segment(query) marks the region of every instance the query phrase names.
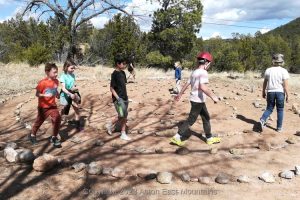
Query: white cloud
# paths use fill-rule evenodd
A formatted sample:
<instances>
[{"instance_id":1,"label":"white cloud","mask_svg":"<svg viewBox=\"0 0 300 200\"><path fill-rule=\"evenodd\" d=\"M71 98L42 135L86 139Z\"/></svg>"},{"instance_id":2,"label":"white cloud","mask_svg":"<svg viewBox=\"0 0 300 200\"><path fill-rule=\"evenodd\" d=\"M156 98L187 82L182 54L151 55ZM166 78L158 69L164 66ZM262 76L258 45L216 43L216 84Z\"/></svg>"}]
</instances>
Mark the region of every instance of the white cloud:
<instances>
[{"instance_id":1,"label":"white cloud","mask_svg":"<svg viewBox=\"0 0 300 200\"><path fill-rule=\"evenodd\" d=\"M10 3L9 1L5 0L0 0L0 5L6 5Z\"/></svg>"},{"instance_id":2,"label":"white cloud","mask_svg":"<svg viewBox=\"0 0 300 200\"><path fill-rule=\"evenodd\" d=\"M263 34L268 32L272 29L264 28L259 30L262 34Z\"/></svg>"},{"instance_id":3,"label":"white cloud","mask_svg":"<svg viewBox=\"0 0 300 200\"><path fill-rule=\"evenodd\" d=\"M152 3L148 0L132 0L132 2L129 2L126 7L125 10L129 13L134 15L136 17L134 17L138 24L139 24L142 31L148 31L151 29L152 21L153 12L157 10L160 6L160 5L157 1L153 1Z\"/></svg>"},{"instance_id":4,"label":"white cloud","mask_svg":"<svg viewBox=\"0 0 300 200\"><path fill-rule=\"evenodd\" d=\"M204 16L213 18L229 20L263 20L272 19L291 18L295 18L299 16L298 12L300 8L300 1L294 1L278 0L274 1L266 0L241 0L237 1L229 0L213 0L215 1L207 0L201 0L204 7Z\"/></svg>"},{"instance_id":5,"label":"white cloud","mask_svg":"<svg viewBox=\"0 0 300 200\"><path fill-rule=\"evenodd\" d=\"M99 29L103 28L105 24L109 21L109 18L105 16L99 16L94 18L93 18L90 20L94 27L99 28Z\"/></svg>"},{"instance_id":6,"label":"white cloud","mask_svg":"<svg viewBox=\"0 0 300 200\"><path fill-rule=\"evenodd\" d=\"M210 38L214 38L221 37L221 34L218 32L214 32L211 36Z\"/></svg>"}]
</instances>

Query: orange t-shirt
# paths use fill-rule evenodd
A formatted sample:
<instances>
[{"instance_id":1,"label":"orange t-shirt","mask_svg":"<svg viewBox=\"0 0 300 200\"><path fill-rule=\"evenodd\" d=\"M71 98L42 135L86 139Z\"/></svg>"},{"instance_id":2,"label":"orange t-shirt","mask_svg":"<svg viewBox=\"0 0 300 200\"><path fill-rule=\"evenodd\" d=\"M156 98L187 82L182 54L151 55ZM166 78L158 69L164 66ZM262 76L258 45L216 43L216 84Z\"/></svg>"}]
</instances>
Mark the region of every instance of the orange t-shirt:
<instances>
[{"instance_id":1,"label":"orange t-shirt","mask_svg":"<svg viewBox=\"0 0 300 200\"><path fill-rule=\"evenodd\" d=\"M55 107L57 106L56 103L55 99L58 94L58 90L57 92L59 81L56 79L50 79L46 77L45 79L40 80L36 88L37 91L41 94L47 94L51 93L52 95L52 97L39 97L38 100L38 107L44 108Z\"/></svg>"}]
</instances>

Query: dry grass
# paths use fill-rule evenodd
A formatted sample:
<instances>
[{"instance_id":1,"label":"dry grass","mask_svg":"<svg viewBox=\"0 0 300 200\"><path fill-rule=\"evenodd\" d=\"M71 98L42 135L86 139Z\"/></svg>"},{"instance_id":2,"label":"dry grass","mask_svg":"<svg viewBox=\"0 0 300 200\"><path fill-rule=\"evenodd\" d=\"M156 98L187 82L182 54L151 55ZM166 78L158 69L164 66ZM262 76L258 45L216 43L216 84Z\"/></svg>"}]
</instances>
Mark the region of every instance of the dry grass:
<instances>
[{"instance_id":1,"label":"dry grass","mask_svg":"<svg viewBox=\"0 0 300 200\"><path fill-rule=\"evenodd\" d=\"M21 91L32 89L36 86L37 82L45 76L44 69L44 65L42 65L37 68L33 68L26 64L21 63L19 64L12 64L0 64L0 68L1 72L0 77L0 96L17 93ZM262 85L262 80L260 72L235 73L237 72L223 72L221 73L210 73L210 77L212 81L216 81L219 79L228 83L233 82L238 84L241 83L252 85ZM91 67L79 66L75 73L79 80L109 80L114 68L105 66L99 65L95 67ZM150 79L174 79L174 70L168 70L166 73L165 71L153 68L136 68L136 76L137 80ZM289 82L292 88L298 88L300 84L298 84L300 75L292 74ZM183 79L187 79L192 71L187 70L183 70ZM59 67L59 75L62 71L62 64L57 64ZM236 79L232 79L227 77L236 77ZM128 74L127 69L126 72Z\"/></svg>"},{"instance_id":2,"label":"dry grass","mask_svg":"<svg viewBox=\"0 0 300 200\"><path fill-rule=\"evenodd\" d=\"M1 69L0 78L0 95L5 95L34 88L39 79L44 76L44 71L42 67L36 68L29 67L29 65L25 64L0 64L0 71Z\"/></svg>"}]
</instances>

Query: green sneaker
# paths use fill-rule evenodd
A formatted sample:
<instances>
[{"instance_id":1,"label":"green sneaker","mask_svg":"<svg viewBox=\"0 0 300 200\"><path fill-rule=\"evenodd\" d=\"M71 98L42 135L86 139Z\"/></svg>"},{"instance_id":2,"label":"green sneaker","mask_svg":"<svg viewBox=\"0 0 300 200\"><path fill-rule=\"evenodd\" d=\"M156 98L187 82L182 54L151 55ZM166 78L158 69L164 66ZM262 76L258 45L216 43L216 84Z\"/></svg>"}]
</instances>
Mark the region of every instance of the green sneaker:
<instances>
[{"instance_id":1,"label":"green sneaker","mask_svg":"<svg viewBox=\"0 0 300 200\"><path fill-rule=\"evenodd\" d=\"M179 139L175 139L177 138L173 137L169 139L171 140L170 141L171 143L181 147L184 146L185 142L184 142Z\"/></svg>"},{"instance_id":2,"label":"green sneaker","mask_svg":"<svg viewBox=\"0 0 300 200\"><path fill-rule=\"evenodd\" d=\"M56 137L52 136L50 139L50 141L53 145L55 147L60 148L61 147L61 143L59 139Z\"/></svg>"},{"instance_id":3,"label":"green sneaker","mask_svg":"<svg viewBox=\"0 0 300 200\"><path fill-rule=\"evenodd\" d=\"M207 139L206 142L208 145L219 143L220 143L221 139L222 138L216 137L211 137Z\"/></svg>"},{"instance_id":4,"label":"green sneaker","mask_svg":"<svg viewBox=\"0 0 300 200\"><path fill-rule=\"evenodd\" d=\"M37 143L36 136L32 136L31 134L28 135L28 139L32 144L33 145L37 145Z\"/></svg>"}]
</instances>

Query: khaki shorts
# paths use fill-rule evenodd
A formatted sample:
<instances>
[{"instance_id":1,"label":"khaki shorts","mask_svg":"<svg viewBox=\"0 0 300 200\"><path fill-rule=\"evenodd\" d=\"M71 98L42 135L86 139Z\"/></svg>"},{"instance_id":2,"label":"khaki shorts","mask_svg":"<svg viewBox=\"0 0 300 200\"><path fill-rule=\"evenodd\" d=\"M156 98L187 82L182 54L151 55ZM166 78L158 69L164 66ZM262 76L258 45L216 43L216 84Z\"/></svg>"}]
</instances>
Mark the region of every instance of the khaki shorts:
<instances>
[{"instance_id":1,"label":"khaki shorts","mask_svg":"<svg viewBox=\"0 0 300 200\"><path fill-rule=\"evenodd\" d=\"M115 101L114 104L116 110L118 114L118 117L121 118L127 118L128 114L128 101L124 102L126 101L123 100L119 101Z\"/></svg>"}]
</instances>

